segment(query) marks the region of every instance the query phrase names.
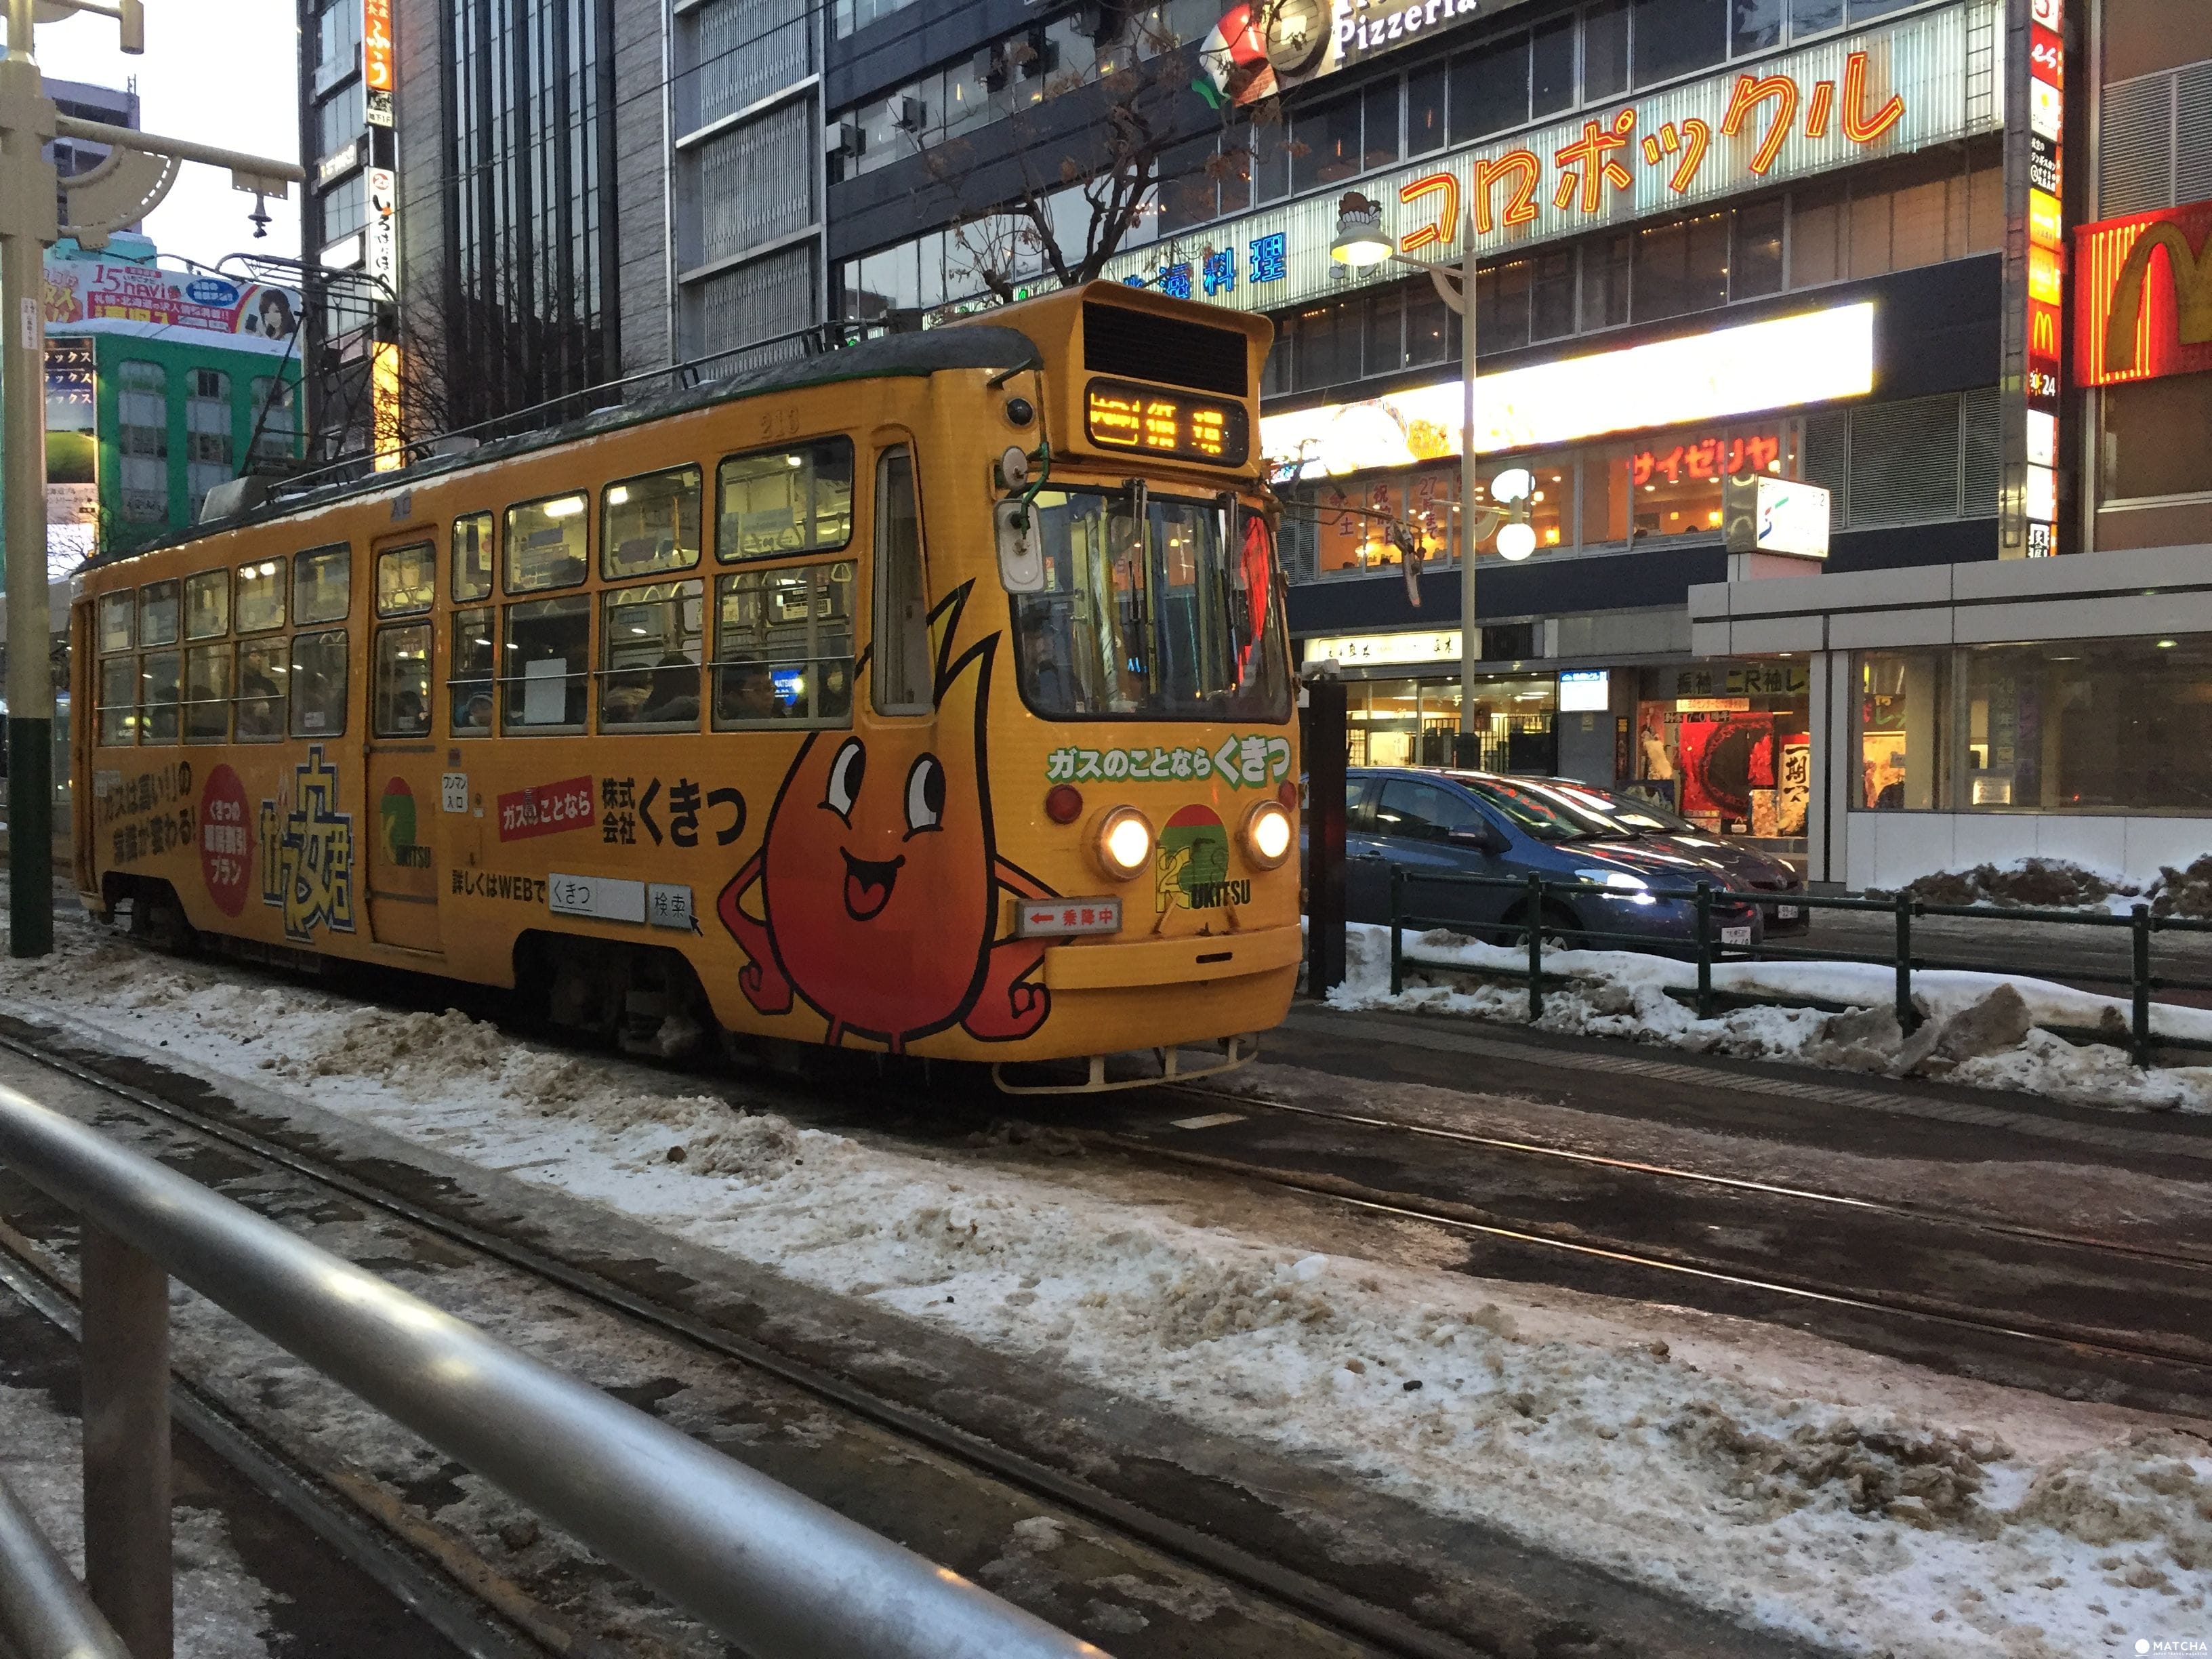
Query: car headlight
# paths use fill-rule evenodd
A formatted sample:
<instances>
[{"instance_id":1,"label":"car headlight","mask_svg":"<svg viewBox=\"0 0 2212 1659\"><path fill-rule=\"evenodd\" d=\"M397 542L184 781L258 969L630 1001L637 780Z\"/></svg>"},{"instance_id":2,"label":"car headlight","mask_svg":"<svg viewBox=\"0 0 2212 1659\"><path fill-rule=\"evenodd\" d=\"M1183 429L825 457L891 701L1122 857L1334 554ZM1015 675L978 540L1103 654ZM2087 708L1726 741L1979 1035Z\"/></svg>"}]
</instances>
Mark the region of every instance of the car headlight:
<instances>
[{"instance_id":1,"label":"car headlight","mask_svg":"<svg viewBox=\"0 0 2212 1659\"><path fill-rule=\"evenodd\" d=\"M1655 902L1649 894L1649 882L1630 872L1615 869L1587 868L1576 870L1575 873L1578 879L1605 887L1630 898L1634 903L1649 904Z\"/></svg>"},{"instance_id":2,"label":"car headlight","mask_svg":"<svg viewBox=\"0 0 2212 1659\"><path fill-rule=\"evenodd\" d=\"M1154 832L1149 820L1134 807L1121 806L1110 810L1100 819L1093 846L1094 854L1103 872L1114 880L1132 880L1150 867L1154 847Z\"/></svg>"},{"instance_id":3,"label":"car headlight","mask_svg":"<svg viewBox=\"0 0 2212 1659\"><path fill-rule=\"evenodd\" d=\"M1246 815L1242 828L1243 848L1249 860L1259 869L1273 869L1284 863L1296 843L1291 818L1282 805L1272 799L1258 803Z\"/></svg>"},{"instance_id":4,"label":"car headlight","mask_svg":"<svg viewBox=\"0 0 2212 1659\"><path fill-rule=\"evenodd\" d=\"M1649 884L1640 877L1624 871L1591 868L1577 870L1574 874L1583 881L1622 890L1640 891L1648 890Z\"/></svg>"}]
</instances>

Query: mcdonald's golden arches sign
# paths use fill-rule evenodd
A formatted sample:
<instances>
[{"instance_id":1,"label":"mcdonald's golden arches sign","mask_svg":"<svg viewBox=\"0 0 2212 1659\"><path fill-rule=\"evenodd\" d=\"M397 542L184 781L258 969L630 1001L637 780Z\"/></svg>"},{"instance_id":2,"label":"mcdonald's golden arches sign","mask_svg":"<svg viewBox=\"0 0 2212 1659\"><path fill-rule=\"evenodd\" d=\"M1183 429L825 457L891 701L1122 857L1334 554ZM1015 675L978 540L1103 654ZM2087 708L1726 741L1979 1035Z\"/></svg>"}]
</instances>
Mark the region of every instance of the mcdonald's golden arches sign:
<instances>
[{"instance_id":1,"label":"mcdonald's golden arches sign","mask_svg":"<svg viewBox=\"0 0 2212 1659\"><path fill-rule=\"evenodd\" d=\"M2212 370L2212 201L2081 227L2075 232L2077 296L2075 359L2077 382L2089 386Z\"/></svg>"}]
</instances>

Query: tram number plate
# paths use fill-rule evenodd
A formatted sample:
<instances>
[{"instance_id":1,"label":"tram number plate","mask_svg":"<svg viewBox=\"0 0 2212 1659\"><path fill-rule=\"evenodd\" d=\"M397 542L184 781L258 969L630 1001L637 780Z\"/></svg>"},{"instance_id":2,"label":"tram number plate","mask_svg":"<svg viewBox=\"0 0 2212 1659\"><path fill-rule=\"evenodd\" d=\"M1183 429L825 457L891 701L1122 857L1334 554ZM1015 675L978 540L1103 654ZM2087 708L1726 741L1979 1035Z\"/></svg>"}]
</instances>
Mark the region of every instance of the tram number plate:
<instances>
[{"instance_id":1,"label":"tram number plate","mask_svg":"<svg viewBox=\"0 0 2212 1659\"><path fill-rule=\"evenodd\" d=\"M1022 938L1060 937L1117 933L1121 927L1121 901L1116 896L1031 902L1020 910L1016 933Z\"/></svg>"},{"instance_id":2,"label":"tram number plate","mask_svg":"<svg viewBox=\"0 0 2212 1659\"><path fill-rule=\"evenodd\" d=\"M1724 927L1721 931L1721 938L1723 945L1748 946L1753 943L1753 928L1748 926Z\"/></svg>"},{"instance_id":3,"label":"tram number plate","mask_svg":"<svg viewBox=\"0 0 2212 1659\"><path fill-rule=\"evenodd\" d=\"M441 775L441 809L447 813L465 813L469 809L469 795L468 777L465 773L448 772Z\"/></svg>"}]
</instances>

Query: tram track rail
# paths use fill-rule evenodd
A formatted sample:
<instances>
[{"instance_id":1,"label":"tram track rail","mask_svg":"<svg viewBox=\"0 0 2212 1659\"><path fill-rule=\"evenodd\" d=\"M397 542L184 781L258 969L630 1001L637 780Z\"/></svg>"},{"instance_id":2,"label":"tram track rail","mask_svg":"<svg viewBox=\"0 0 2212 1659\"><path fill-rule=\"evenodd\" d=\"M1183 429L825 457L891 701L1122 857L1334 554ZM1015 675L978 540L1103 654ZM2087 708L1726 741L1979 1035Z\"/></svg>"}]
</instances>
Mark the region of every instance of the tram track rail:
<instances>
[{"instance_id":1,"label":"tram track rail","mask_svg":"<svg viewBox=\"0 0 2212 1659\"><path fill-rule=\"evenodd\" d=\"M130 1084L14 1032L0 1032L1 1049L227 1148L398 1218L444 1241L597 1304L630 1322L772 1378L884 1432L1072 1513L1392 1659L1470 1659L1477 1650L1397 1610L1370 1602L1196 1527L1154 1512L1069 1474L820 1367L648 1297L518 1239L459 1218L149 1090ZM394 1577L389 1544L381 1566L389 1587L405 1583L423 1600L449 1603L440 1628L472 1653L509 1659L519 1651L584 1652L552 1626L492 1601L486 1627L516 1626L532 1639L526 1650L471 1630L453 1601L475 1575L441 1561L442 1573ZM197 1413L186 1395L185 1423L226 1455L234 1448L250 1480L289 1460L239 1426L211 1401ZM58 1323L65 1296L48 1263L18 1253L0 1236L0 1265L12 1258L22 1265L0 1269L0 1284ZM362 1524L390 1529L388 1511L361 1509L356 1494L351 1525L332 1525L325 1535L344 1553L365 1550ZM389 1541L421 1554L425 1540L402 1534ZM322 1510L342 1510L325 1485ZM26 1280L27 1272L45 1281L43 1291Z\"/></svg>"},{"instance_id":2,"label":"tram track rail","mask_svg":"<svg viewBox=\"0 0 2212 1659\"><path fill-rule=\"evenodd\" d=\"M1353 1127L1378 1130L1512 1154L1838 1207L2174 1266L2212 1270L2212 1251L2172 1250L2094 1235L2043 1228L1938 1206L1865 1197L1787 1182L1753 1180L1509 1137L1490 1135L1376 1115L1336 1111L1272 1098L1164 1083L1158 1086L1205 1102L1217 1109L1254 1109Z\"/></svg>"},{"instance_id":3,"label":"tram track rail","mask_svg":"<svg viewBox=\"0 0 2212 1659\"><path fill-rule=\"evenodd\" d=\"M1175 1145L1151 1129L1139 1133L1059 1126L1079 1139L1139 1159L1180 1166L1305 1195L1342 1208L1536 1251L1605 1263L1675 1281L1692 1280L1871 1316L1906 1319L2057 1353L2186 1370L2212 1401L2212 1345L2133 1340L2111 1329L2027 1316L1991 1317L1976 1309L1881 1288L1750 1270L1742 1262L1585 1230L1571 1223L1535 1221L1432 1194L1376 1188L1346 1177L1291 1168L1257 1158ZM1370 1135L1445 1143L1480 1154L1547 1162L1674 1185L1705 1188L1825 1209L2027 1243L2118 1264L2141 1264L2212 1278L2212 1257L2001 1220L1995 1218L1771 1182L1754 1181L1375 1115L1329 1109L1188 1085L1162 1085L1161 1090L1212 1108L1214 1116L1270 1114Z\"/></svg>"}]
</instances>

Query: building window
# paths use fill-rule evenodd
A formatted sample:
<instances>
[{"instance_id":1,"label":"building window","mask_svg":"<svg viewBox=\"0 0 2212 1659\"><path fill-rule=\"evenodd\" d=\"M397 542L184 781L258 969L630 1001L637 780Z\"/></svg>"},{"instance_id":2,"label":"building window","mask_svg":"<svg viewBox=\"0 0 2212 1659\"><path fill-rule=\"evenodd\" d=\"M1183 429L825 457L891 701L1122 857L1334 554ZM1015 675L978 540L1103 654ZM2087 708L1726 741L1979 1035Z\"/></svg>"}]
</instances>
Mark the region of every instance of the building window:
<instances>
[{"instance_id":1,"label":"building window","mask_svg":"<svg viewBox=\"0 0 2212 1659\"><path fill-rule=\"evenodd\" d=\"M1790 419L1770 420L1642 435L1595 453L1584 466L1585 538L1595 542L1640 544L1653 540L1717 537L1722 529L1723 484L1729 477L1763 473L1790 477L1798 476L1796 423Z\"/></svg>"},{"instance_id":2,"label":"building window","mask_svg":"<svg viewBox=\"0 0 2212 1659\"><path fill-rule=\"evenodd\" d=\"M696 11L697 106L695 125L704 125L802 79L810 70L805 9L794 0L709 0Z\"/></svg>"},{"instance_id":3,"label":"building window","mask_svg":"<svg viewBox=\"0 0 2212 1659\"><path fill-rule=\"evenodd\" d=\"M210 489L235 476L229 376L211 368L192 368L185 373L186 473L189 516L196 520Z\"/></svg>"},{"instance_id":4,"label":"building window","mask_svg":"<svg viewBox=\"0 0 2212 1659\"><path fill-rule=\"evenodd\" d=\"M474 367L452 386L447 422L456 427L611 379L617 356L610 206L615 176L612 122L614 58L609 0L536 0L525 10L489 0L446 0L450 145L441 164L454 304L447 319L452 359Z\"/></svg>"},{"instance_id":5,"label":"building window","mask_svg":"<svg viewBox=\"0 0 2212 1659\"><path fill-rule=\"evenodd\" d=\"M256 459L289 459L297 453L297 429L294 386L286 380L272 377L256 377L251 384L255 423L250 453Z\"/></svg>"},{"instance_id":6,"label":"building window","mask_svg":"<svg viewBox=\"0 0 2212 1659\"><path fill-rule=\"evenodd\" d=\"M1632 310L1636 321L1655 320L1717 307L1728 302L1729 214L1723 210L1645 228L1637 233Z\"/></svg>"},{"instance_id":7,"label":"building window","mask_svg":"<svg viewBox=\"0 0 2212 1659\"><path fill-rule=\"evenodd\" d=\"M317 161L334 157L357 143L366 129L365 102L365 82L356 78L339 92L319 105L316 112L319 146Z\"/></svg>"},{"instance_id":8,"label":"building window","mask_svg":"<svg viewBox=\"0 0 2212 1659\"><path fill-rule=\"evenodd\" d=\"M326 246L366 228L368 207L366 173L356 172L322 192L319 199L322 216L321 236Z\"/></svg>"},{"instance_id":9,"label":"building window","mask_svg":"<svg viewBox=\"0 0 2212 1659\"><path fill-rule=\"evenodd\" d=\"M1294 119L1297 153L1292 160L1292 189L1297 193L1349 179L1362 171L1362 100L1355 94L1301 111Z\"/></svg>"},{"instance_id":10,"label":"building window","mask_svg":"<svg viewBox=\"0 0 2212 1659\"><path fill-rule=\"evenodd\" d=\"M814 221L811 104L802 99L708 141L697 151L701 200L700 262L708 264L805 228Z\"/></svg>"},{"instance_id":11,"label":"building window","mask_svg":"<svg viewBox=\"0 0 2212 1659\"><path fill-rule=\"evenodd\" d=\"M1862 786L1856 805L1866 810L2197 816L2212 812L2212 637L2094 639L1938 650L1862 653L1857 660Z\"/></svg>"},{"instance_id":12,"label":"building window","mask_svg":"<svg viewBox=\"0 0 2212 1659\"><path fill-rule=\"evenodd\" d=\"M1942 732L1949 653L1863 653L1857 660L1858 696L1856 714L1861 775L1858 805L1873 811L1929 811L1946 799Z\"/></svg>"},{"instance_id":13,"label":"building window","mask_svg":"<svg viewBox=\"0 0 2212 1659\"><path fill-rule=\"evenodd\" d=\"M2101 448L2102 495L2106 501L2202 495L2212 491L2212 371L2109 386L2102 392Z\"/></svg>"},{"instance_id":14,"label":"building window","mask_svg":"<svg viewBox=\"0 0 2212 1659\"><path fill-rule=\"evenodd\" d=\"M1510 130L1528 121L1530 40L1522 33L1456 58L1451 64L1451 137L1453 143L1464 143Z\"/></svg>"},{"instance_id":15,"label":"building window","mask_svg":"<svg viewBox=\"0 0 2212 1659\"><path fill-rule=\"evenodd\" d=\"M1729 0L1633 0L1633 57L1635 84L1638 90L1723 62L1727 54Z\"/></svg>"},{"instance_id":16,"label":"building window","mask_svg":"<svg viewBox=\"0 0 2212 1659\"><path fill-rule=\"evenodd\" d=\"M121 514L125 521L144 525L166 521L169 508L168 420L165 370L159 364L126 360L118 365L118 434Z\"/></svg>"}]
</instances>

